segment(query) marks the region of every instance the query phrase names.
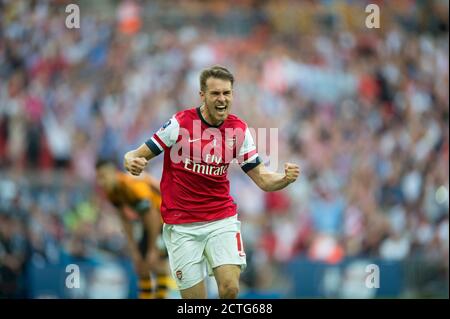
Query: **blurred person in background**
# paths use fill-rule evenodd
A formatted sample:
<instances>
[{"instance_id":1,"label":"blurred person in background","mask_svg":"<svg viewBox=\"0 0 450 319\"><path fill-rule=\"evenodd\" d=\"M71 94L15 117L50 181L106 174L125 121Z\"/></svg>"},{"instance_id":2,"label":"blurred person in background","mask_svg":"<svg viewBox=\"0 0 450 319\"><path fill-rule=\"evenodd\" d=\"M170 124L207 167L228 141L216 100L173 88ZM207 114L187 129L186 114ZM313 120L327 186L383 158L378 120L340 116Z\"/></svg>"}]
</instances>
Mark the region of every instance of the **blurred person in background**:
<instances>
[{"instance_id":1,"label":"blurred person in background","mask_svg":"<svg viewBox=\"0 0 450 319\"><path fill-rule=\"evenodd\" d=\"M167 254L160 238L162 227L162 223L159 210L161 199L160 191L158 182L148 174L139 178L130 176L119 171L112 161L100 160L96 163L97 178L98 182L110 202L117 210L127 239L129 252L139 279L138 286L140 299L162 299L167 297L171 279L168 274Z\"/></svg>"}]
</instances>

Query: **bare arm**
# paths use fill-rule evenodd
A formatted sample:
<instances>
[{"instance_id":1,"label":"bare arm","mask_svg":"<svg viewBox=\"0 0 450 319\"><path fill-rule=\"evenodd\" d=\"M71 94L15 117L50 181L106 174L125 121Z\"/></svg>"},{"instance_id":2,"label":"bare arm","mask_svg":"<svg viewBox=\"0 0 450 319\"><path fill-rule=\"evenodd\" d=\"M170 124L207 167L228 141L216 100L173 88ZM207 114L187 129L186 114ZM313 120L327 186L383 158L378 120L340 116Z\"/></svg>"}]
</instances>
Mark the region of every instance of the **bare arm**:
<instances>
[{"instance_id":1,"label":"bare arm","mask_svg":"<svg viewBox=\"0 0 450 319\"><path fill-rule=\"evenodd\" d=\"M145 143L138 148L134 150L127 152L124 157L124 163L125 169L133 175L138 176L143 170L147 164L149 160L156 156Z\"/></svg>"},{"instance_id":2,"label":"bare arm","mask_svg":"<svg viewBox=\"0 0 450 319\"><path fill-rule=\"evenodd\" d=\"M125 233L127 240L128 247L133 264L137 274L141 278L148 278L149 274L150 266L146 261L145 258L140 251L138 242L136 240L133 235L133 226L132 222L125 217L124 210L127 209L132 209L128 207L120 208L120 217L123 229Z\"/></svg>"},{"instance_id":3,"label":"bare arm","mask_svg":"<svg viewBox=\"0 0 450 319\"><path fill-rule=\"evenodd\" d=\"M300 173L299 165L288 163L285 164L285 173L283 174L270 171L262 163L246 173L255 183L258 187L267 192L276 191L284 188L297 179Z\"/></svg>"},{"instance_id":4,"label":"bare arm","mask_svg":"<svg viewBox=\"0 0 450 319\"><path fill-rule=\"evenodd\" d=\"M160 214L157 208L152 205L147 213L143 214L143 222L144 226L148 233L147 242L147 249L145 258L151 267L155 266L159 255L159 251L157 245L157 240L161 230L162 222Z\"/></svg>"},{"instance_id":5,"label":"bare arm","mask_svg":"<svg viewBox=\"0 0 450 319\"><path fill-rule=\"evenodd\" d=\"M138 245L133 235L133 227L132 222L125 217L124 209L122 207L120 210L120 217L123 229L125 233L127 240L127 242L130 253L132 259L135 264L138 262L143 260L143 256L141 256Z\"/></svg>"},{"instance_id":6,"label":"bare arm","mask_svg":"<svg viewBox=\"0 0 450 319\"><path fill-rule=\"evenodd\" d=\"M152 190L158 194L161 194L160 186L160 182L156 179L150 175L148 175L147 178L149 179Z\"/></svg>"}]
</instances>

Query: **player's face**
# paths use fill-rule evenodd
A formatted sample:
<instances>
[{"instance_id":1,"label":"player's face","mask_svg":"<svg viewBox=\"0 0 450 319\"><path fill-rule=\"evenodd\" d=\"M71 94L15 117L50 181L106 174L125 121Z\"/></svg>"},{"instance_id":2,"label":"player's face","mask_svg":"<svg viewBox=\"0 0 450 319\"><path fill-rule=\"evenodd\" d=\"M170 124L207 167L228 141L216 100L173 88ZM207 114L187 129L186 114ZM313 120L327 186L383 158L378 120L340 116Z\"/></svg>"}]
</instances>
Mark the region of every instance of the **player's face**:
<instances>
[{"instance_id":1,"label":"player's face","mask_svg":"<svg viewBox=\"0 0 450 319\"><path fill-rule=\"evenodd\" d=\"M110 190L114 187L116 179L115 178L116 176L114 168L113 168L109 166L103 166L97 169L97 179L98 183L102 188L106 190Z\"/></svg>"},{"instance_id":2,"label":"player's face","mask_svg":"<svg viewBox=\"0 0 450 319\"><path fill-rule=\"evenodd\" d=\"M207 118L213 125L218 125L226 119L230 113L233 98L232 89L231 81L211 77L206 80L206 92L200 92L201 98L206 110Z\"/></svg>"}]
</instances>

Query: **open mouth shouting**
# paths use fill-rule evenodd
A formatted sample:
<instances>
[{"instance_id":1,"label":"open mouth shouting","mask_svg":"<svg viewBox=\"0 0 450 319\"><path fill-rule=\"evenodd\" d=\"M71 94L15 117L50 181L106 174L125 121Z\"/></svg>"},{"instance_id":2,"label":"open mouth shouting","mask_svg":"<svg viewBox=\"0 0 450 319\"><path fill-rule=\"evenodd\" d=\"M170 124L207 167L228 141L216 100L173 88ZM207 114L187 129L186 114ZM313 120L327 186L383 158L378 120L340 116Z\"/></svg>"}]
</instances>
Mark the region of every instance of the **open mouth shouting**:
<instances>
[{"instance_id":1,"label":"open mouth shouting","mask_svg":"<svg viewBox=\"0 0 450 319\"><path fill-rule=\"evenodd\" d=\"M218 105L214 108L216 108L218 114L222 115L223 113L224 115L227 109L227 106L225 105Z\"/></svg>"}]
</instances>

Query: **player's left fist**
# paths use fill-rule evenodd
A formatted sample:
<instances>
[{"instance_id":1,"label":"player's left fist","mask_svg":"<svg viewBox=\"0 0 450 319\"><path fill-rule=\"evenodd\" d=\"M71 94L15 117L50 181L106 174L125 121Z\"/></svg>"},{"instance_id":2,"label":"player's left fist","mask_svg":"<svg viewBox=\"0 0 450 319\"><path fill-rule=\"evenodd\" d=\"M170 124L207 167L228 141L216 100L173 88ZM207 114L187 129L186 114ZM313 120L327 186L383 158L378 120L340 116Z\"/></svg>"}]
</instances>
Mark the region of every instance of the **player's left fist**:
<instances>
[{"instance_id":1,"label":"player's left fist","mask_svg":"<svg viewBox=\"0 0 450 319\"><path fill-rule=\"evenodd\" d=\"M291 163L285 163L285 179L290 183L294 182L298 177L300 173L300 169L298 165Z\"/></svg>"}]
</instances>

